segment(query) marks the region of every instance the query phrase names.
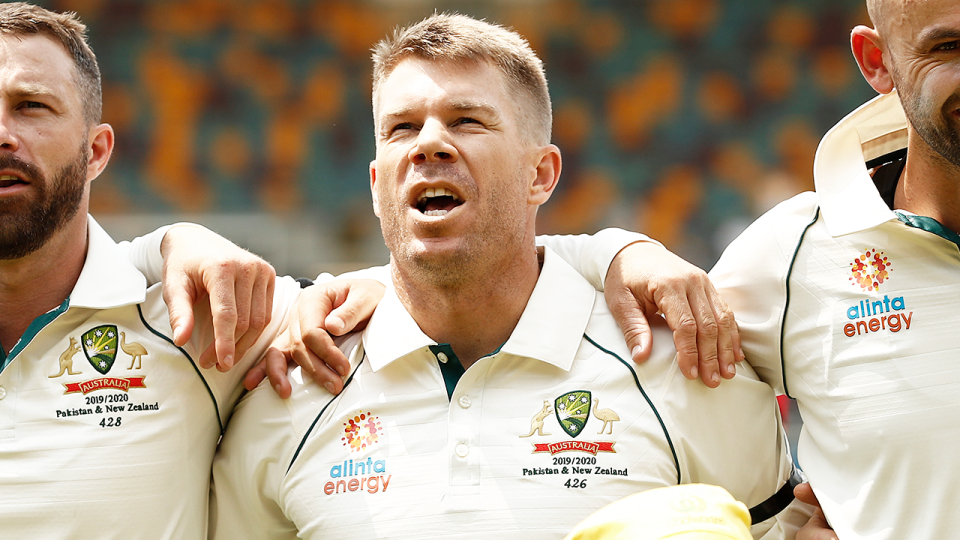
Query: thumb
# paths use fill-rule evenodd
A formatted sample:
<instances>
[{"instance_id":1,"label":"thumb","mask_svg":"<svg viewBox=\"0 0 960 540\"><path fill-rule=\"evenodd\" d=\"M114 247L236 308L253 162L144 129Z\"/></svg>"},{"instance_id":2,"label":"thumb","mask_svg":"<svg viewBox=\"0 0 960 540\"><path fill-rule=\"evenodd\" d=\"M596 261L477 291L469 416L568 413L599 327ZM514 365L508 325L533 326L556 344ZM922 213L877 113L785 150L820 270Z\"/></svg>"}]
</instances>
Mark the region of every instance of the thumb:
<instances>
[{"instance_id":1,"label":"thumb","mask_svg":"<svg viewBox=\"0 0 960 540\"><path fill-rule=\"evenodd\" d=\"M343 302L332 311L325 319L325 327L330 334L340 336L352 331L362 329L371 316L377 305L378 299L373 299L368 292L359 287L352 287Z\"/></svg>"},{"instance_id":2,"label":"thumb","mask_svg":"<svg viewBox=\"0 0 960 540\"><path fill-rule=\"evenodd\" d=\"M163 298L168 308L170 325L173 332L173 340L175 345L182 346L190 339L194 325L194 315L193 308L196 298L196 294L191 282L179 276L177 278L169 279L163 282Z\"/></svg>"},{"instance_id":3,"label":"thumb","mask_svg":"<svg viewBox=\"0 0 960 540\"><path fill-rule=\"evenodd\" d=\"M652 333L648 322L639 305L632 295L627 295L627 299L611 302L609 306L611 313L620 326L633 359L637 363L642 363L649 358L652 347Z\"/></svg>"}]
</instances>

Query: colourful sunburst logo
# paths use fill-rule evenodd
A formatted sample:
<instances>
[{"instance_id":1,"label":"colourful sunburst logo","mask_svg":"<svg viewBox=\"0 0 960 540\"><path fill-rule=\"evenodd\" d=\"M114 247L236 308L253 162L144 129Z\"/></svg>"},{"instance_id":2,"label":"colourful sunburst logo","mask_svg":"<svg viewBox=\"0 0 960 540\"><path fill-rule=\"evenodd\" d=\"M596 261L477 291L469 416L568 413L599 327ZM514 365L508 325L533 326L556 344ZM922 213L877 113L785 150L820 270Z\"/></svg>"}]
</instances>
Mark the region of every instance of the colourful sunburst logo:
<instances>
[{"instance_id":1,"label":"colourful sunburst logo","mask_svg":"<svg viewBox=\"0 0 960 540\"><path fill-rule=\"evenodd\" d=\"M381 430L379 418L370 414L359 411L354 417L343 423L344 427L344 435L342 438L343 445L347 447L352 451L360 451L377 443L379 439L379 435Z\"/></svg>"},{"instance_id":2,"label":"colourful sunburst logo","mask_svg":"<svg viewBox=\"0 0 960 540\"><path fill-rule=\"evenodd\" d=\"M851 269L851 275L850 280L858 285L865 291L879 291L880 285L884 283L889 278L889 274L891 270L891 263L883 252L879 252L875 249L867 249L864 253L860 255L850 263Z\"/></svg>"}]
</instances>

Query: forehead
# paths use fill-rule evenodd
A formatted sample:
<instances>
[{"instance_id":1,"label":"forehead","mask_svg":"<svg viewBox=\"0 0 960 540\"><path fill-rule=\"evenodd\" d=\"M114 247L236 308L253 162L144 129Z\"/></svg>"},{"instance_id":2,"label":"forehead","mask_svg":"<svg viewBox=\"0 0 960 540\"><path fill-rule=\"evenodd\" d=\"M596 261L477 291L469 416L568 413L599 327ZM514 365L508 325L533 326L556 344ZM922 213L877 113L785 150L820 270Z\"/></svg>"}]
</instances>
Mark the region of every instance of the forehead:
<instances>
[{"instance_id":1,"label":"forehead","mask_svg":"<svg viewBox=\"0 0 960 540\"><path fill-rule=\"evenodd\" d=\"M498 68L487 62L465 61L435 61L411 58L400 62L383 82L379 89L377 117L392 115L432 106L462 108L473 105L503 110L507 109L510 102L504 76Z\"/></svg>"},{"instance_id":2,"label":"forehead","mask_svg":"<svg viewBox=\"0 0 960 540\"><path fill-rule=\"evenodd\" d=\"M905 42L905 45L918 45L917 41L939 36L952 34L960 34L960 0L880 0L881 9L879 15L884 20L875 22L882 32L886 34L888 40Z\"/></svg>"},{"instance_id":3,"label":"forehead","mask_svg":"<svg viewBox=\"0 0 960 540\"><path fill-rule=\"evenodd\" d=\"M0 34L0 84L6 92L13 88L22 89L34 88L40 91L59 93L75 90L75 73L73 61L63 46L57 41L42 35L17 36Z\"/></svg>"}]
</instances>

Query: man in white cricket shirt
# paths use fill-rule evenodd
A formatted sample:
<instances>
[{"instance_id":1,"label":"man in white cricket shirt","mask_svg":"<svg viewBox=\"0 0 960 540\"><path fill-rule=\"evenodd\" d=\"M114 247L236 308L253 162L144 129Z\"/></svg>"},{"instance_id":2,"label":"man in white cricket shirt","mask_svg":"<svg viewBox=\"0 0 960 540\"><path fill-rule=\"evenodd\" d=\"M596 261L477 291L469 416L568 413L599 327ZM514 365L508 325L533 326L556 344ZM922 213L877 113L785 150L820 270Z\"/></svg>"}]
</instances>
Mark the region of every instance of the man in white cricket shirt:
<instances>
[{"instance_id":1,"label":"man in white cricket shirt","mask_svg":"<svg viewBox=\"0 0 960 540\"><path fill-rule=\"evenodd\" d=\"M953 335L960 322L960 282L960 67L960 4L954 0L868 0L867 6L874 28L859 25L852 32L852 50L865 78L881 95L855 110L826 134L818 149L814 169L816 192L797 195L761 217L728 247L710 275L737 318L746 356L764 381L797 399L803 422L797 457L823 509L817 527L804 528L805 539L937 539L954 537L960 529L960 492L956 488L960 475L955 449L960 445L960 371L956 366L960 350Z\"/></svg>"},{"instance_id":2,"label":"man in white cricket shirt","mask_svg":"<svg viewBox=\"0 0 960 540\"><path fill-rule=\"evenodd\" d=\"M96 60L85 40L85 28L75 17L20 3L0 4L0 314L0 512L0 533L4 538L203 539L206 535L210 466L218 439L241 390L240 379L276 333L300 287L290 279L276 281L273 319L259 339L238 345L236 363L222 349L227 341L233 351L233 335L218 341L224 368L239 367L227 372L200 368L201 356L215 364L213 321L224 296L212 290L214 309L199 309L192 335L173 333L159 286L149 288L143 274L128 261L128 256L87 213L90 183L106 166L113 147L113 128L100 122L100 79ZM272 268L264 279L238 286L265 300L274 294ZM155 243L134 248L130 258L158 268L160 252ZM208 249L214 266L222 253L218 245Z\"/></svg>"},{"instance_id":3,"label":"man in white cricket shirt","mask_svg":"<svg viewBox=\"0 0 960 540\"><path fill-rule=\"evenodd\" d=\"M753 510L755 538L787 538L807 517L790 504L792 464L782 436L772 391L746 367L716 391L681 375L665 335L656 336L651 360L636 367L601 294L550 249L535 247L536 208L548 200L560 176L560 152L550 142L550 103L541 63L521 37L500 27L458 15L435 15L381 43L375 51L374 96L377 154L370 171L374 204L391 257L391 284L366 329L339 341L352 366L339 397L293 373L293 395L285 402L261 386L239 403L215 462L212 525L215 538L496 538L562 537L581 519L608 503L640 490L691 482L720 484Z\"/></svg>"},{"instance_id":4,"label":"man in white cricket shirt","mask_svg":"<svg viewBox=\"0 0 960 540\"><path fill-rule=\"evenodd\" d=\"M953 337L960 320L957 308L960 303L960 143L960 3L953 0L871 0L866 3L875 28L856 27L852 36L852 50L868 83L883 94L850 114L823 138L815 160L815 190L786 201L762 217L729 247L710 275L737 315L749 360L765 380L797 399L804 424L798 451L800 462L838 538L933 539L954 537L960 529L957 448L960 443L960 349Z\"/></svg>"}]
</instances>

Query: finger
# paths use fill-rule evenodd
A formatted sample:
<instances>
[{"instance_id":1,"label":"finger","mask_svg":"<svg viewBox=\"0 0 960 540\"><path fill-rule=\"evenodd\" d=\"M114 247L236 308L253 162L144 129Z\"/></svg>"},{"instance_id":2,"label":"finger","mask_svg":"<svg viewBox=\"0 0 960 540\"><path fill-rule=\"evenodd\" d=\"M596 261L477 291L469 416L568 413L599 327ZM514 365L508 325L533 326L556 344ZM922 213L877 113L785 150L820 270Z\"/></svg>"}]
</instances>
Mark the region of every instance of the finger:
<instances>
[{"instance_id":1,"label":"finger","mask_svg":"<svg viewBox=\"0 0 960 540\"><path fill-rule=\"evenodd\" d=\"M192 282L182 275L170 276L163 282L162 293L165 302L168 307L170 324L173 332L173 343L178 346L183 346L191 337L194 324L194 314L193 310L194 304L197 299L197 294Z\"/></svg>"},{"instance_id":2,"label":"finger","mask_svg":"<svg viewBox=\"0 0 960 540\"><path fill-rule=\"evenodd\" d=\"M222 367L218 364L217 360L216 343L210 343L206 349L201 354L198 360L200 367L205 369L209 369L215 366L221 371L223 371Z\"/></svg>"},{"instance_id":3,"label":"finger","mask_svg":"<svg viewBox=\"0 0 960 540\"><path fill-rule=\"evenodd\" d=\"M718 382L711 384L711 378L699 370L698 363L699 355L697 338L698 324L685 294L675 292L661 296L671 300L667 301L661 300L658 306L662 313L667 324L673 332L674 343L677 351L678 362L682 373L689 379L693 380L700 376L704 377L704 381L708 386L715 387Z\"/></svg>"},{"instance_id":4,"label":"finger","mask_svg":"<svg viewBox=\"0 0 960 540\"><path fill-rule=\"evenodd\" d=\"M235 315L232 330L221 338L226 340L228 335L231 342L227 351L222 351L218 343L218 368L222 371L229 370L240 356L237 351L237 344L247 332L250 326L250 316L253 304L261 300L256 297L256 280L253 271L248 267L244 267L236 274L230 272L225 275L224 279L219 281L223 288L218 292L217 299L225 304L220 311L220 316L227 314L233 309ZM216 339L218 312L212 309ZM252 340L247 341L251 344L260 333L255 332ZM229 281L232 276L232 288ZM229 318L223 322L229 324Z\"/></svg>"},{"instance_id":5,"label":"finger","mask_svg":"<svg viewBox=\"0 0 960 540\"><path fill-rule=\"evenodd\" d=\"M319 291L311 291L311 295L302 295L298 303L299 316L291 320L286 333L288 341L287 348L293 361L318 384L324 387L333 394L338 394L342 389L342 379L325 363L323 358L313 352L313 348L330 357L329 351L332 346L342 358L342 353L334 344L328 333L315 323L309 322L305 326L302 321L312 321L326 314L328 308L324 302L327 298L326 293ZM312 304L308 296L318 296L320 301ZM318 308L322 315L317 314ZM301 328L307 329L301 333ZM323 343L325 339L328 343Z\"/></svg>"},{"instance_id":6,"label":"finger","mask_svg":"<svg viewBox=\"0 0 960 540\"><path fill-rule=\"evenodd\" d=\"M266 373L271 385L280 398L286 399L291 395L292 389L287 376L289 363L287 356L276 348L271 347L267 351L263 359L266 365Z\"/></svg>"},{"instance_id":7,"label":"finger","mask_svg":"<svg viewBox=\"0 0 960 540\"><path fill-rule=\"evenodd\" d=\"M688 301L691 305L691 310L696 320L696 338L698 353L698 365L701 379L710 387L718 386L721 380L718 356L718 325L712 308L707 301L706 296L702 289L694 289Z\"/></svg>"},{"instance_id":8,"label":"finger","mask_svg":"<svg viewBox=\"0 0 960 540\"><path fill-rule=\"evenodd\" d=\"M309 362L311 366L310 374L315 381L328 389L333 394L339 393L342 388L342 378L346 376L350 367L349 362L328 333L320 329L315 328L303 334L302 342L304 346L302 350L298 348L294 350L294 361L301 365L300 362Z\"/></svg>"},{"instance_id":9,"label":"finger","mask_svg":"<svg viewBox=\"0 0 960 540\"><path fill-rule=\"evenodd\" d=\"M341 297L339 293L334 305L340 304L324 319L324 326L331 335L342 336L349 332L361 330L372 315L382 297L385 287L378 282L366 280L352 284L346 291L341 303Z\"/></svg>"},{"instance_id":10,"label":"finger","mask_svg":"<svg viewBox=\"0 0 960 540\"><path fill-rule=\"evenodd\" d=\"M812 488L808 482L803 482L794 487L794 496L802 502L815 506L819 508L820 504Z\"/></svg>"},{"instance_id":11,"label":"finger","mask_svg":"<svg viewBox=\"0 0 960 540\"><path fill-rule=\"evenodd\" d=\"M266 376L266 357L261 359L258 363L248 370L244 378L244 388L249 391L254 389ZM268 355L274 349L270 348L267 352Z\"/></svg>"},{"instance_id":12,"label":"finger","mask_svg":"<svg viewBox=\"0 0 960 540\"><path fill-rule=\"evenodd\" d=\"M301 328L305 331L314 328L321 328L334 335L344 335L357 325L357 311L363 307L357 296L362 293L360 289L352 290L349 284L337 282L327 285L323 288L324 294L312 307L309 317L301 317L302 324Z\"/></svg>"},{"instance_id":13,"label":"finger","mask_svg":"<svg viewBox=\"0 0 960 540\"><path fill-rule=\"evenodd\" d=\"M246 353L257 341L268 324L271 317L270 309L272 309L272 291L268 291L268 280L272 285L274 278L258 279L251 292L249 315L249 320L246 330L235 343L235 359L242 359Z\"/></svg>"},{"instance_id":14,"label":"finger","mask_svg":"<svg viewBox=\"0 0 960 540\"><path fill-rule=\"evenodd\" d=\"M810 519L802 528L797 531L796 540L839 540L837 535L830 527L822 511L818 509L814 513Z\"/></svg>"},{"instance_id":15,"label":"finger","mask_svg":"<svg viewBox=\"0 0 960 540\"><path fill-rule=\"evenodd\" d=\"M222 371L233 366L238 318L237 299L232 269L226 265L221 265L220 270L210 282L205 284L209 295L211 313L213 321L214 339L218 369Z\"/></svg>"},{"instance_id":16,"label":"finger","mask_svg":"<svg viewBox=\"0 0 960 540\"><path fill-rule=\"evenodd\" d=\"M605 291L609 309L622 330L629 351L634 362L641 363L649 358L652 348L652 335L650 327L644 314L636 300L628 290L621 290L616 293Z\"/></svg>"},{"instance_id":17,"label":"finger","mask_svg":"<svg viewBox=\"0 0 960 540\"><path fill-rule=\"evenodd\" d=\"M740 348L738 328L732 312L708 280L705 284L707 293L714 317L717 323L718 335L717 342L719 369L720 374L725 378L730 379L736 375L736 363L740 361L742 353Z\"/></svg>"}]
</instances>

